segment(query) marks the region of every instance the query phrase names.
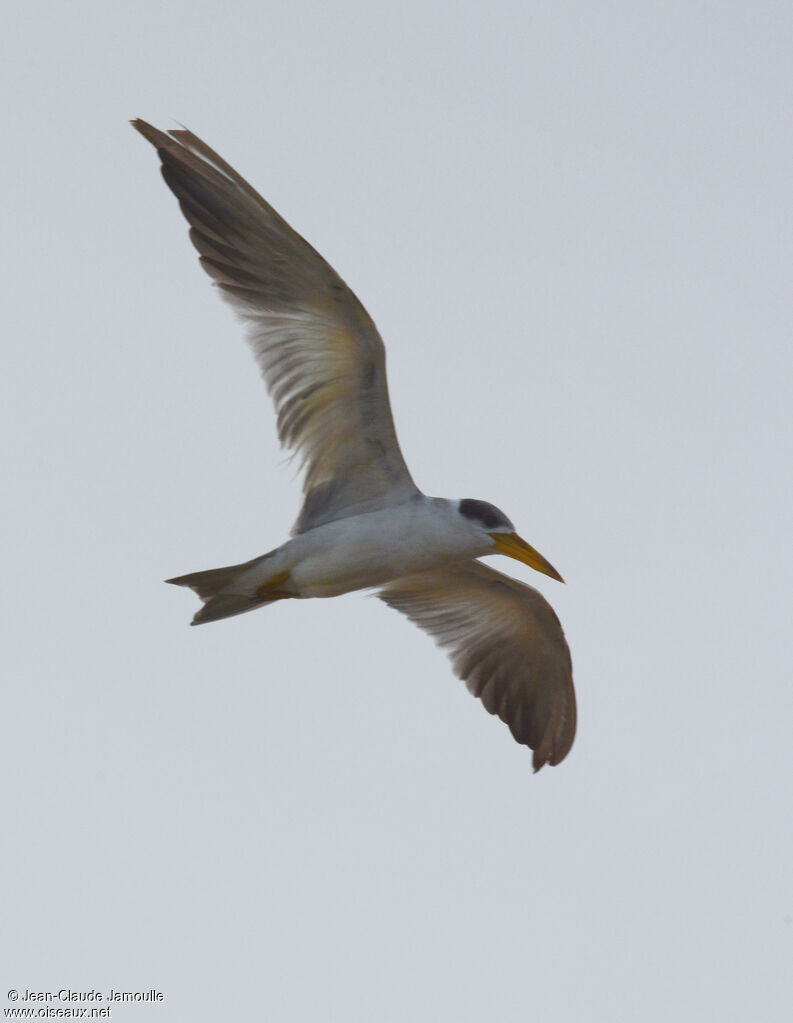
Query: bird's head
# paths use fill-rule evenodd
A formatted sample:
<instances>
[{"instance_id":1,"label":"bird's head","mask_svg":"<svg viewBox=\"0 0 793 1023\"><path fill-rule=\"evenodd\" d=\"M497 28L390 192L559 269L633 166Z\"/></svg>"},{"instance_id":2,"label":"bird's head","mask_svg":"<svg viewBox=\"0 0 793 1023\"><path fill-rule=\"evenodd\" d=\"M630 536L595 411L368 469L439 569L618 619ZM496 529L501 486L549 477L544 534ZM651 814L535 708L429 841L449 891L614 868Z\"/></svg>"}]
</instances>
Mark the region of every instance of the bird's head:
<instances>
[{"instance_id":1,"label":"bird's head","mask_svg":"<svg viewBox=\"0 0 793 1023\"><path fill-rule=\"evenodd\" d=\"M462 517L487 534L493 543L492 553L501 553L527 564L532 568L559 581L564 582L561 576L545 558L518 535L513 524L503 512L488 502L468 498L458 501L458 512Z\"/></svg>"}]
</instances>

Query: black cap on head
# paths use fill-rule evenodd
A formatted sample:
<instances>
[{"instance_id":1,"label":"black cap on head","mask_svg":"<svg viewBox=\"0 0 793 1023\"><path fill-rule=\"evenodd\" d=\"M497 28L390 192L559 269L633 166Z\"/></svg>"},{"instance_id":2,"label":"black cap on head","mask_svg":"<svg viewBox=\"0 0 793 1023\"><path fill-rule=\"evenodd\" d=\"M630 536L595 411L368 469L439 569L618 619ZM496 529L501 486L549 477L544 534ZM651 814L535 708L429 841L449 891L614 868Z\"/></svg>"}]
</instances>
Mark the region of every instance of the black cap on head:
<instances>
[{"instance_id":1,"label":"black cap on head","mask_svg":"<svg viewBox=\"0 0 793 1023\"><path fill-rule=\"evenodd\" d=\"M490 503L474 499L462 499L459 503L459 511L464 517L481 525L487 530L502 529L514 529L512 523L500 510Z\"/></svg>"}]
</instances>

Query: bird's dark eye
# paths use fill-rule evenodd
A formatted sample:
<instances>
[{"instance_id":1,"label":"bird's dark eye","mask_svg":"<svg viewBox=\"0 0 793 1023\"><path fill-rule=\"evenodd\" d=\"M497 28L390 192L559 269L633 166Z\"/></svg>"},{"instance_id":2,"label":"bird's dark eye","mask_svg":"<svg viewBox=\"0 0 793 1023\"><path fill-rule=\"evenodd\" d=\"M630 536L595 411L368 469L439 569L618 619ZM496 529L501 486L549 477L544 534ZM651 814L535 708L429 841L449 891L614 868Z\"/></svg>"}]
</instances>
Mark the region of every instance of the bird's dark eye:
<instances>
[{"instance_id":1,"label":"bird's dark eye","mask_svg":"<svg viewBox=\"0 0 793 1023\"><path fill-rule=\"evenodd\" d=\"M474 499L462 499L459 503L459 511L464 517L481 525L486 529L512 528L512 524L501 511L490 503Z\"/></svg>"}]
</instances>

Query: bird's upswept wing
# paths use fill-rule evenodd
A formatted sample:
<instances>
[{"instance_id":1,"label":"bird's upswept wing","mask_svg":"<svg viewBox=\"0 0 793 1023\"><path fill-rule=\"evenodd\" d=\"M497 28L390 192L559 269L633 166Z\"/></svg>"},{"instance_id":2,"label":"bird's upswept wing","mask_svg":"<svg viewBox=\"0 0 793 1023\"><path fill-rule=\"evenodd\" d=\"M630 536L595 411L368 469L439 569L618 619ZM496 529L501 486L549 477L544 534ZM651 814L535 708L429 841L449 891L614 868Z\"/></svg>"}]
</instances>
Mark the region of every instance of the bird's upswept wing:
<instances>
[{"instance_id":1,"label":"bird's upswept wing","mask_svg":"<svg viewBox=\"0 0 793 1023\"><path fill-rule=\"evenodd\" d=\"M534 750L533 765L536 772L545 764L557 765L567 754L573 742L576 725L576 707L569 650L558 617L544 598L535 590L474 560L395 580L382 589L377 596L427 632L449 653L456 673L491 714L495 714L508 725L515 739Z\"/></svg>"},{"instance_id":2,"label":"bird's upswept wing","mask_svg":"<svg viewBox=\"0 0 793 1023\"><path fill-rule=\"evenodd\" d=\"M329 265L241 176L195 135L185 129L163 133L140 119L132 125L157 148L165 181L179 201L202 265L248 327L248 338L276 407L279 440L299 454L305 469L305 503L293 532L302 532L335 519L392 505L418 493L403 459L395 433L387 389L384 346L375 325L355 295Z\"/></svg>"}]
</instances>

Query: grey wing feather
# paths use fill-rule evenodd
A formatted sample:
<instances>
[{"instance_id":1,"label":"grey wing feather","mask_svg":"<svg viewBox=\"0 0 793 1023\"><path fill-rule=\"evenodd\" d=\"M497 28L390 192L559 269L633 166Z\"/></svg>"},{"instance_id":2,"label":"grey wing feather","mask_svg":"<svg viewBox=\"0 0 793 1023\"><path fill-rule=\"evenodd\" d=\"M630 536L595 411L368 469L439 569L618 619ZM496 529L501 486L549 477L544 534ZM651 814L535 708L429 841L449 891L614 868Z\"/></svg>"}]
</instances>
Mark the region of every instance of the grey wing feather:
<instances>
[{"instance_id":1,"label":"grey wing feather","mask_svg":"<svg viewBox=\"0 0 793 1023\"><path fill-rule=\"evenodd\" d=\"M302 532L335 519L395 504L418 493L401 454L394 427L387 388L384 345L369 314L335 271L242 177L200 139L185 129L164 133L138 119L132 125L158 149L163 176L191 226L190 237L204 268L248 326L248 338L276 407L279 440L298 453L303 463L305 503L293 532Z\"/></svg>"},{"instance_id":2,"label":"grey wing feather","mask_svg":"<svg viewBox=\"0 0 793 1023\"><path fill-rule=\"evenodd\" d=\"M517 741L534 749L533 764L535 771L547 763L555 766L566 756L574 740L576 725L576 704L569 650L557 615L539 592L476 561L397 579L378 592L381 599L430 634L440 646L448 650L456 673L490 713L505 721Z\"/></svg>"}]
</instances>

